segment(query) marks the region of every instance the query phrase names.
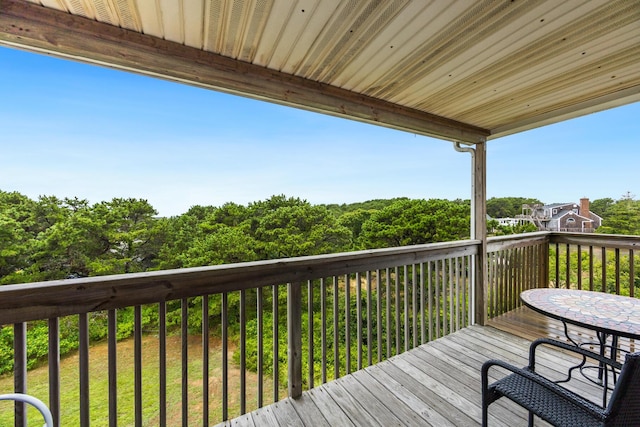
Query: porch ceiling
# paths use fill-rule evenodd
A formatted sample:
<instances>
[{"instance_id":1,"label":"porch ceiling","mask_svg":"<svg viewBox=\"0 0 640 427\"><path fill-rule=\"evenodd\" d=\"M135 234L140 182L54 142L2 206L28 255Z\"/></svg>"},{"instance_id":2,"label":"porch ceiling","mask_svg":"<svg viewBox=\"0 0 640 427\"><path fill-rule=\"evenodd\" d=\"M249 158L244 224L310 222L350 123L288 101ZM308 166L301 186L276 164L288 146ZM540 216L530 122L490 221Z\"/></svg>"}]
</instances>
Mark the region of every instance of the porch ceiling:
<instances>
[{"instance_id":1,"label":"porch ceiling","mask_svg":"<svg viewBox=\"0 0 640 427\"><path fill-rule=\"evenodd\" d=\"M0 0L0 44L48 53L223 91L441 138L472 143L509 134L640 100L640 2L632 0L507 1L503 0L398 0L376 1L342 0L89 0Z\"/></svg>"}]
</instances>

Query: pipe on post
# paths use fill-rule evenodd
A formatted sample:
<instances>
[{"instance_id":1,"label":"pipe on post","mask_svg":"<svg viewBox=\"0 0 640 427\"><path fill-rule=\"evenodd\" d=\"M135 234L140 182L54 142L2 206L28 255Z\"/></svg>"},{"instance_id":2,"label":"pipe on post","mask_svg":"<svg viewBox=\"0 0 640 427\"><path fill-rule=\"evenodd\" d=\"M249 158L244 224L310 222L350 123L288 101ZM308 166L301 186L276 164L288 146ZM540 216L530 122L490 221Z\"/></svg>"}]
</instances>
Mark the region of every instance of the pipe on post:
<instances>
[{"instance_id":1,"label":"pipe on post","mask_svg":"<svg viewBox=\"0 0 640 427\"><path fill-rule=\"evenodd\" d=\"M486 139L482 139L472 146L463 146L457 141L453 142L455 151L471 153L471 179L472 189L471 194L471 238L481 242L478 254L472 262L472 268L474 280L474 285L473 301L471 305L473 312L473 318L476 324L483 325L487 322L487 305L488 271L486 263L487 236L486 225Z\"/></svg>"}]
</instances>

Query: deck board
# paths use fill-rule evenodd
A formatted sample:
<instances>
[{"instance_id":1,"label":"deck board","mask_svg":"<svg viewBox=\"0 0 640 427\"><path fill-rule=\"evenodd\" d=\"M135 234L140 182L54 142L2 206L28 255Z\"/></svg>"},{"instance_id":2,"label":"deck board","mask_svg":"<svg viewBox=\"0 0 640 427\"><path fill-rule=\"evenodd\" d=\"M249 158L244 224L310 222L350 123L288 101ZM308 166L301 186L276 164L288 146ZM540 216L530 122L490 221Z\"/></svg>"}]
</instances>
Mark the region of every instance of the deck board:
<instances>
[{"instance_id":1,"label":"deck board","mask_svg":"<svg viewBox=\"0 0 640 427\"><path fill-rule=\"evenodd\" d=\"M390 426L398 425L465 426L480 425L481 409L480 367L488 359L497 358L522 366L527 363L530 340L558 331L562 332L561 326L553 325L524 326L527 321L538 322L526 312L524 318L511 323L514 327L509 330L507 320L498 328L491 326L471 326L359 371L304 392L300 399L286 399L220 425L257 426ZM504 398L490 406L490 426L512 427L526 424L527 412ZM540 348L536 365L547 375L560 375L575 363L575 357L550 348ZM597 403L601 398L600 389L577 375L569 387ZM498 369L491 369L490 376L493 380L502 375ZM548 426L548 424L536 419L536 426Z\"/></svg>"}]
</instances>

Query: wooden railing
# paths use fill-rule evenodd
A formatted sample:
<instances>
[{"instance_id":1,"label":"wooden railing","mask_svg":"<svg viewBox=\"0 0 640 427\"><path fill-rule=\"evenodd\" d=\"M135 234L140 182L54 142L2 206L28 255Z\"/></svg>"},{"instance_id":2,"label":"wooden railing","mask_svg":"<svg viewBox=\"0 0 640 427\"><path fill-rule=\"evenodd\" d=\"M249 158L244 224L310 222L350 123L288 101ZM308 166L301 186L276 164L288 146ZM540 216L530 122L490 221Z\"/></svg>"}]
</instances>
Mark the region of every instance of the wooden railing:
<instances>
[{"instance_id":1,"label":"wooden railing","mask_svg":"<svg viewBox=\"0 0 640 427\"><path fill-rule=\"evenodd\" d=\"M487 247L488 278L487 287L487 309L489 318L498 316L521 306L519 295L523 290L539 287L552 287L591 290L635 297L640 286L640 260L635 253L640 247L640 236L609 235L590 233L537 232L517 235L490 238Z\"/></svg>"},{"instance_id":2,"label":"wooden railing","mask_svg":"<svg viewBox=\"0 0 640 427\"><path fill-rule=\"evenodd\" d=\"M12 325L14 341L14 391L35 394L50 406L57 425L96 425L96 403L107 403L108 425L140 425L149 421L146 411L153 407L153 424L205 425L231 418L289 395L296 396L307 389L375 363L466 326L472 322L473 268L480 241L463 241L378 250L148 273L74 279L0 287L0 325ZM27 353L30 329L48 328L48 385L44 391L30 387ZM61 323L77 325L77 365L71 378L61 377ZM92 329L98 323L106 325L106 362L93 355ZM133 317L132 338L123 340L118 318ZM16 403L14 425L25 425L27 417L24 407ZM70 406L80 419L68 422L63 415ZM96 381L95 365L104 366L104 381ZM132 376L131 386L120 386L123 376ZM78 386L77 392L69 402L66 390ZM178 365L176 378L172 365ZM63 361L68 364L75 356Z\"/></svg>"},{"instance_id":3,"label":"wooden railing","mask_svg":"<svg viewBox=\"0 0 640 427\"><path fill-rule=\"evenodd\" d=\"M636 252L640 247L640 236L632 236L593 234L585 235L581 233L551 233L550 238L550 269L549 286L554 287L591 290L612 293L634 297L638 295L638 287L640 287L640 259L636 256Z\"/></svg>"},{"instance_id":4,"label":"wooden railing","mask_svg":"<svg viewBox=\"0 0 640 427\"><path fill-rule=\"evenodd\" d=\"M12 331L14 348L13 389L0 392L29 392L49 404L58 425L95 425L99 404L107 403L108 425L136 425L209 424L228 419L288 396L298 396L302 391L373 364L474 323L474 296L485 294L488 318L497 316L520 306L519 293L528 288L552 286L596 290L636 296L640 280L637 276L640 237L540 232L492 238L487 243L487 279L485 291L475 289L474 279L480 242L475 240L188 269L5 286L0 287L0 323ZM27 372L30 333L37 328L48 329L47 387L35 387L29 380L34 371ZM76 364L72 374L61 375L61 332L71 323L77 330L77 350L63 360L65 365ZM17 403L13 421L16 426L25 426L27 415L23 406ZM94 342L92 330L99 324L107 329L105 344ZM123 331L118 318L133 318L131 332ZM98 345L107 348L103 360L93 354ZM80 414L77 421L64 423L67 412ZM105 366L103 376L96 380L95 365ZM77 387L69 402L67 390ZM133 377L127 386L122 377Z\"/></svg>"},{"instance_id":5,"label":"wooden railing","mask_svg":"<svg viewBox=\"0 0 640 427\"><path fill-rule=\"evenodd\" d=\"M495 237L488 239L486 260L487 264L488 276L486 293L487 297L487 315L489 319L511 311L521 305L519 294L526 289L548 286L548 253L550 232L537 232L524 234Z\"/></svg>"}]
</instances>

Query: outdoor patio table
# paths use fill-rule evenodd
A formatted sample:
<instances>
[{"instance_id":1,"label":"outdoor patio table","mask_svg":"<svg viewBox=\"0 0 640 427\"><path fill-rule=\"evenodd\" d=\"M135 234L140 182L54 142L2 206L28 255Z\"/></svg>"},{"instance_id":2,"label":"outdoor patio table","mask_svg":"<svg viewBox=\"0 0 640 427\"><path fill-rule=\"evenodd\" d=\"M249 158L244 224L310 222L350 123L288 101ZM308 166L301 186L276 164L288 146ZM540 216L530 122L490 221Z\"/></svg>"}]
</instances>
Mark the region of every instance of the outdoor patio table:
<instances>
[{"instance_id":1,"label":"outdoor patio table","mask_svg":"<svg viewBox=\"0 0 640 427\"><path fill-rule=\"evenodd\" d=\"M607 347L611 349L608 357L615 361L620 350L618 346L618 338L623 337L634 339L640 339L640 299L636 298L591 291L580 290L545 288L527 290L521 293L521 300L527 307L552 318L559 320L563 323L565 335L570 342L579 347L594 344L598 346L600 355L605 356ZM585 342L577 342L569 336L567 324L572 324L595 331L598 343ZM606 372L603 385L603 369L599 365L598 370L598 383L607 387ZM578 368L584 374L586 358L582 363L570 370L567 382L571 377L571 370ZM603 400L606 404L606 388ZM616 371L613 375L614 384L616 379ZM611 336L611 345L606 343ZM585 375L589 380L594 380Z\"/></svg>"}]
</instances>

